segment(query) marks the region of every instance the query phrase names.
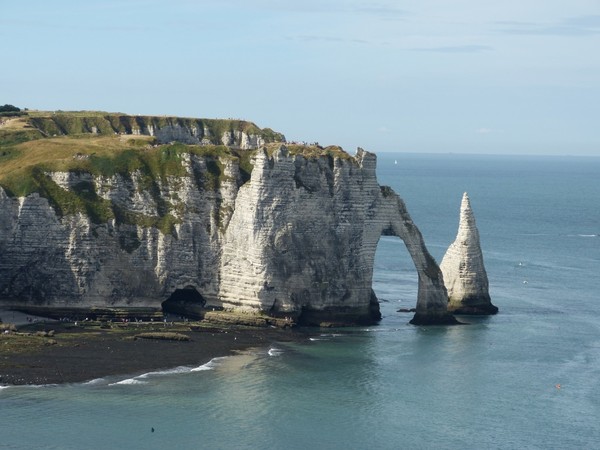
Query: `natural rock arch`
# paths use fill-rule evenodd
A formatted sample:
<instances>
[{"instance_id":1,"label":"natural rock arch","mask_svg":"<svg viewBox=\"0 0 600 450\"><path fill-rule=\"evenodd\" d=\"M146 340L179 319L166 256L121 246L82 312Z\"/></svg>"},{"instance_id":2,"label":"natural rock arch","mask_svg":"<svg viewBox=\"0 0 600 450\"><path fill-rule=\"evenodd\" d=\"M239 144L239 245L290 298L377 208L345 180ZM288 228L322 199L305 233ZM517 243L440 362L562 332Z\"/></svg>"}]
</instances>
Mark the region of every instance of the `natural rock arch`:
<instances>
[{"instance_id":1,"label":"natural rock arch","mask_svg":"<svg viewBox=\"0 0 600 450\"><path fill-rule=\"evenodd\" d=\"M389 188L385 186L381 188L383 205L379 210L383 216L382 221L384 226L380 234L398 236L404 243L416 269L418 277L418 291L415 315L410 323L417 325L426 324L454 324L459 322L447 311L448 296L444 283L442 273L438 265L427 249L421 233L412 220L406 208L404 201Z\"/></svg>"},{"instance_id":2,"label":"natural rock arch","mask_svg":"<svg viewBox=\"0 0 600 450\"><path fill-rule=\"evenodd\" d=\"M417 271L419 282L416 312L411 324L448 324L457 322L447 310L447 294L440 269L427 250L422 235L410 217L402 200L388 187L379 187L376 176L376 156L359 148L354 158L305 158L301 155L291 155L284 145L270 155L265 151L258 151L250 181L239 189L234 210L225 235L221 260L221 280L219 296L225 306L237 309L268 311L273 314L292 316L311 324L322 322L371 323L380 319L379 307L372 289L373 265L377 244L382 234L398 236L405 244ZM296 182L302 176L303 183Z\"/></svg>"}]
</instances>

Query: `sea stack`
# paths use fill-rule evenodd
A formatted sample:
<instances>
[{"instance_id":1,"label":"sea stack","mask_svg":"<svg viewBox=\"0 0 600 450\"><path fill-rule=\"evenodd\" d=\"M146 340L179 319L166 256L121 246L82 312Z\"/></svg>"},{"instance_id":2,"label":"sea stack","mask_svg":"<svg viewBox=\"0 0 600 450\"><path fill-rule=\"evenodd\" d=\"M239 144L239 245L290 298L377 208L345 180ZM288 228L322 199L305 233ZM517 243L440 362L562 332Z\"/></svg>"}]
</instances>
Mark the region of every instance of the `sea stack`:
<instances>
[{"instance_id":1,"label":"sea stack","mask_svg":"<svg viewBox=\"0 0 600 450\"><path fill-rule=\"evenodd\" d=\"M497 314L498 308L492 304L489 294L489 286L487 274L484 265L480 242L479 234L471 207L468 195L465 191L462 199L458 235L447 251L440 266L449 297L448 310L453 313L458 314L482 315Z\"/></svg>"}]
</instances>

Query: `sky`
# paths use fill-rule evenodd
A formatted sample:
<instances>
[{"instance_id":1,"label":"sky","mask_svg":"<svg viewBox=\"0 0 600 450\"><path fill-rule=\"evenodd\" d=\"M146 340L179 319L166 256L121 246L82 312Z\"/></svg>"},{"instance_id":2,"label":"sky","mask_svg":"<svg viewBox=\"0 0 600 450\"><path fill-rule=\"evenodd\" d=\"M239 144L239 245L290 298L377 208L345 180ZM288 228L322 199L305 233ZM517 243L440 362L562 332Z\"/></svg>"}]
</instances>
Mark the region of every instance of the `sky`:
<instances>
[{"instance_id":1,"label":"sky","mask_svg":"<svg viewBox=\"0 0 600 450\"><path fill-rule=\"evenodd\" d=\"M388 152L600 155L600 0L423 0L417 1L313 0L0 0L0 104L46 110L100 110L133 114L245 119L276 130L291 140L341 146L352 153L359 146L374 152Z\"/></svg>"}]
</instances>

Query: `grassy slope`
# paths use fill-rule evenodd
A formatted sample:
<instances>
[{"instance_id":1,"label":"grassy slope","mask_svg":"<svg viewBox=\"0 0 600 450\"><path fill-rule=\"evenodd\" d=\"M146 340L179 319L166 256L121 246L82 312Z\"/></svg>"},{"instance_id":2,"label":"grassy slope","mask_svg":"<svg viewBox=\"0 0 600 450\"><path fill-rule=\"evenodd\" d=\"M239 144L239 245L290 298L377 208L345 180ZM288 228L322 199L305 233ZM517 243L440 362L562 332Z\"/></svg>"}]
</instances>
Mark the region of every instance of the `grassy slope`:
<instances>
[{"instance_id":1,"label":"grassy slope","mask_svg":"<svg viewBox=\"0 0 600 450\"><path fill-rule=\"evenodd\" d=\"M120 223L138 224L145 226L155 226L165 233L172 232L176 219L172 213L172 205L161 198L158 183L170 176L183 176L185 172L181 160L182 154L189 153L206 156L208 170L197 181L207 189L217 189L223 176L221 161L226 158L236 158L235 153L222 146L191 146L177 143L155 147L151 145L153 138L146 136L106 136L86 135L77 137L66 136L29 141L7 146L0 144L0 184L10 196L25 196L35 192L46 198L60 216L81 212L86 213L94 223L103 223L114 218ZM142 187L153 195L159 207L159 214L155 217L144 216L120 209L109 201L97 196L92 186L87 186L83 182L72 191L66 191L54 183L46 174L50 172L66 172L83 172L109 177L119 174L127 178L133 171L141 174Z\"/></svg>"},{"instance_id":2,"label":"grassy slope","mask_svg":"<svg viewBox=\"0 0 600 450\"><path fill-rule=\"evenodd\" d=\"M110 135L117 133L130 133L134 129L143 129L151 126L158 128L170 125L177 125L185 127L196 127L201 129L209 128L216 144L225 131L242 131L248 134L261 134L268 142L284 140L284 136L268 128L261 129L251 122L240 120L206 119L187 118L164 116L134 116L117 113L109 113L96 111L58 112L51 112L35 111L29 112L27 120L47 137L62 135L71 135L91 132L94 126L96 133Z\"/></svg>"},{"instance_id":3,"label":"grassy slope","mask_svg":"<svg viewBox=\"0 0 600 450\"><path fill-rule=\"evenodd\" d=\"M182 153L190 153L207 157L207 172L200 175L197 182L206 189L217 190L223 177L222 160L231 158L239 161L243 182L249 178L252 167L250 160L255 151L240 151L217 145L186 145L177 143L157 146L153 137L114 133L116 128L119 133L130 133L132 125L138 127L152 123L163 126L163 122L209 126L214 136L226 130L243 130L252 133L262 133L269 141L283 136L268 129L261 130L250 122L217 120L130 116L100 112L53 113L34 111L27 116L5 120L0 129L0 184L10 196L22 197L36 192L47 199L60 216L84 211L96 223L103 223L113 218L122 223L156 226L164 232L171 232L176 221L171 210L173 206L160 197L158 182L169 176L183 176L185 172L181 162ZM142 175L142 188L153 194L159 206L159 216L147 217L120 210L116 205L97 196L92 186L81 185L72 191L66 191L54 183L45 173L58 171L84 172L109 177L119 173L126 177L135 171ZM351 157L338 147L326 147L289 145L290 154L303 154L309 157ZM279 144L270 144L267 149L272 152ZM98 129L97 134L89 132L92 125Z\"/></svg>"}]
</instances>

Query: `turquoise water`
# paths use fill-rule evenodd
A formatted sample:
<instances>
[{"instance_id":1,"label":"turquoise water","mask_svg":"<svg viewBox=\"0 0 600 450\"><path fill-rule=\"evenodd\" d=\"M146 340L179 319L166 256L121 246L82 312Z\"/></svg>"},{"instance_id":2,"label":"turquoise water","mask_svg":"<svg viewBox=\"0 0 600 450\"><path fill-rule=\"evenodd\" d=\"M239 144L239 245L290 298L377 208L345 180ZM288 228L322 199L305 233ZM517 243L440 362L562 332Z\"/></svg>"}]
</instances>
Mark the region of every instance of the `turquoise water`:
<instances>
[{"instance_id":1,"label":"turquoise water","mask_svg":"<svg viewBox=\"0 0 600 450\"><path fill-rule=\"evenodd\" d=\"M471 325L460 327L416 327L406 324L411 317L395 310L415 305L417 277L401 240L382 236L377 252L374 282L384 317L379 326L323 333L301 344L278 344L239 356L215 360L207 365L138 376L133 375L68 386L16 387L0 389L0 448L197 448L356 449L437 448L460 449L505 448L598 448L600 441L600 158L499 157L493 156L380 154L379 180L400 192L438 262L456 234L461 193L468 190L480 232L493 301L501 311L494 317L464 319Z\"/></svg>"}]
</instances>

